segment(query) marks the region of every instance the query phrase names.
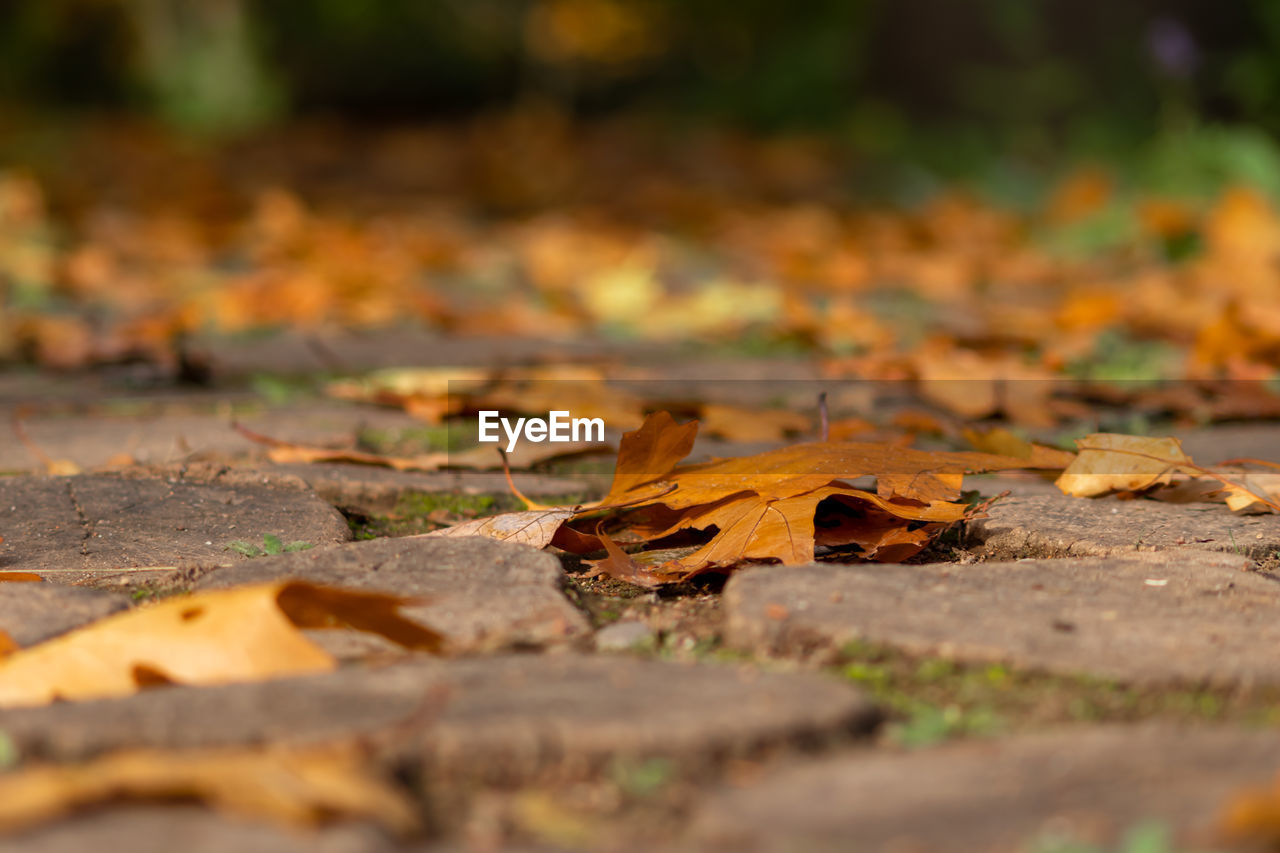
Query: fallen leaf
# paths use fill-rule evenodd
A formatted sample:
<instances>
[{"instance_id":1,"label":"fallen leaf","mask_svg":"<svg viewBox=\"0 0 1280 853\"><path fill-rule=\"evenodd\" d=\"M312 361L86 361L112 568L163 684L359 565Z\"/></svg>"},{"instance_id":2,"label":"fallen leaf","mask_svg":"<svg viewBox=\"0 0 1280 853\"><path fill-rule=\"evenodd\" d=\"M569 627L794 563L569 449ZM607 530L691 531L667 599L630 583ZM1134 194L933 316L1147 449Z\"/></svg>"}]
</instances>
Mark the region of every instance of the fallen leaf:
<instances>
[{"instance_id":1,"label":"fallen leaf","mask_svg":"<svg viewBox=\"0 0 1280 853\"><path fill-rule=\"evenodd\" d=\"M887 444L852 442L814 442L797 444L758 454L682 466L662 475L662 479L677 484L674 492L651 500L676 508L717 501L728 495L749 490L774 499L799 495L838 480L848 481L863 477L875 477L878 495L885 498L896 496L925 503L958 499L963 474L1036 467L1032 460L975 452L926 451ZM1055 467L1057 460L1045 463L1045 467ZM647 484L637 477L636 486Z\"/></svg>"},{"instance_id":2,"label":"fallen leaf","mask_svg":"<svg viewBox=\"0 0 1280 853\"><path fill-rule=\"evenodd\" d=\"M43 577L38 574L25 572L0 572L0 582L43 582Z\"/></svg>"},{"instance_id":3,"label":"fallen leaf","mask_svg":"<svg viewBox=\"0 0 1280 853\"><path fill-rule=\"evenodd\" d=\"M444 452L425 454L413 457L395 457L353 450L336 449L308 446L276 439L253 431L239 424L233 424L233 428L248 440L271 447L267 457L277 464L348 463L387 467L401 471L417 471L428 472L437 470L449 463L449 454Z\"/></svg>"},{"instance_id":4,"label":"fallen leaf","mask_svg":"<svg viewBox=\"0 0 1280 853\"><path fill-rule=\"evenodd\" d=\"M1245 788L1234 792L1221 809L1217 821L1220 832L1232 843L1249 842L1259 845L1264 849L1273 849L1280 841L1280 776L1271 785Z\"/></svg>"},{"instance_id":5,"label":"fallen leaf","mask_svg":"<svg viewBox=\"0 0 1280 853\"><path fill-rule=\"evenodd\" d=\"M234 816L272 820L287 826L313 827L341 817L373 820L403 836L418 830L421 821L410 798L400 789L372 773L359 749L353 746L299 748L253 748L167 751L139 749L111 753L77 764L23 766L0 776L0 831L15 833L88 807L119 800L165 802L195 799Z\"/></svg>"},{"instance_id":6,"label":"fallen leaf","mask_svg":"<svg viewBox=\"0 0 1280 853\"><path fill-rule=\"evenodd\" d=\"M624 433L620 446L614 475L609 492L599 504L608 505L625 501L625 495L639 485L660 479L670 472L692 449L698 428L696 420L678 426L668 412L663 411L649 415L637 430Z\"/></svg>"},{"instance_id":7,"label":"fallen leaf","mask_svg":"<svg viewBox=\"0 0 1280 853\"><path fill-rule=\"evenodd\" d=\"M893 444L826 442L800 444L746 457L672 467L673 452L691 447L697 422L680 428L666 413L652 414L640 431L624 436L619 459L630 452L635 476L614 483L612 509L638 521L632 529L647 541L657 541L683 531L701 531L710 537L694 551L648 572L663 581L678 580L709 569L731 567L748 560L775 560L787 566L813 560L817 541L830 546L857 545L865 559L900 559L918 552L947 524L970 515L970 508L956 501L964 472L1061 465L1060 457L1033 460L979 453L950 453L919 451ZM644 554L618 556L613 553L595 565L605 571L617 566L621 576L634 577ZM877 492L868 492L847 482L863 477L875 477ZM821 532L816 529L816 516L825 502L834 502ZM665 492L649 494L657 483L667 484ZM644 472L646 466L658 472L659 481ZM599 513L601 506L586 508L583 513Z\"/></svg>"},{"instance_id":8,"label":"fallen leaf","mask_svg":"<svg viewBox=\"0 0 1280 853\"><path fill-rule=\"evenodd\" d=\"M1117 491L1139 491L1158 485L1167 485L1177 473L1195 474L1194 462L1182 449L1179 440L1171 437L1159 438L1102 433L1090 435L1076 441L1079 453L1055 483L1064 494L1081 497L1090 497Z\"/></svg>"},{"instance_id":9,"label":"fallen leaf","mask_svg":"<svg viewBox=\"0 0 1280 853\"><path fill-rule=\"evenodd\" d=\"M1209 469L1211 474L1220 479L1217 490L1221 493L1229 509L1237 512L1260 504L1273 510L1280 504L1280 471L1262 472L1247 470L1241 467L1220 467Z\"/></svg>"},{"instance_id":10,"label":"fallen leaf","mask_svg":"<svg viewBox=\"0 0 1280 853\"><path fill-rule=\"evenodd\" d=\"M46 704L58 700L74 701L132 694L145 686L164 683L213 684L258 680L334 669L336 660L301 633L302 628L345 627L377 633L408 648L438 650L444 640L439 633L399 616L395 609L408 600L386 594L332 588L296 581L279 582L197 593L118 614L7 656L0 664L0 707Z\"/></svg>"},{"instance_id":11,"label":"fallen leaf","mask_svg":"<svg viewBox=\"0 0 1280 853\"><path fill-rule=\"evenodd\" d=\"M1228 464L1213 468L1198 465L1183 451L1177 439L1107 434L1095 434L1079 440L1080 454L1057 481L1059 488L1068 495L1092 497L1113 492L1149 492L1152 496L1173 502L1197 500L1223 500L1232 511L1259 506L1280 513L1280 473L1250 471L1232 462L1280 469L1280 463L1249 459L1228 460Z\"/></svg>"},{"instance_id":12,"label":"fallen leaf","mask_svg":"<svg viewBox=\"0 0 1280 853\"><path fill-rule=\"evenodd\" d=\"M701 430L706 433L729 441L752 442L778 441L789 436L813 435L813 423L809 417L793 412L778 410L757 409L721 404L704 404L699 407L698 418Z\"/></svg>"},{"instance_id":13,"label":"fallen leaf","mask_svg":"<svg viewBox=\"0 0 1280 853\"><path fill-rule=\"evenodd\" d=\"M1066 468L1075 461L1077 454L1029 441L1002 427L991 427L986 429L966 428L962 430L962 434L977 451L1027 460L1031 463L1028 467L1047 469Z\"/></svg>"},{"instance_id":14,"label":"fallen leaf","mask_svg":"<svg viewBox=\"0 0 1280 853\"><path fill-rule=\"evenodd\" d=\"M562 524L579 512L577 507L553 507L507 513L491 517L475 519L417 536L426 537L463 537L476 536L530 545L540 549L550 544Z\"/></svg>"},{"instance_id":15,"label":"fallen leaf","mask_svg":"<svg viewBox=\"0 0 1280 853\"><path fill-rule=\"evenodd\" d=\"M327 385L325 391L329 396L350 401L397 407L429 424L440 424L445 418L459 411L466 394L479 390L492 378L490 372L473 368L450 367L446 368L392 368L375 371L360 379L338 380Z\"/></svg>"},{"instance_id":16,"label":"fallen leaf","mask_svg":"<svg viewBox=\"0 0 1280 853\"><path fill-rule=\"evenodd\" d=\"M607 557L601 560L585 561L596 571L617 579L643 586L652 586L656 585L648 568L631 557L606 534L598 528L596 536L607 552Z\"/></svg>"},{"instance_id":17,"label":"fallen leaf","mask_svg":"<svg viewBox=\"0 0 1280 853\"><path fill-rule=\"evenodd\" d=\"M606 442L588 441L576 441L549 443L535 443L520 440L512 452L505 452L507 465L513 469L526 469L547 461L571 457L612 451L612 447ZM497 445L486 444L463 451L452 451L448 454L447 467L481 470L499 469L503 467L502 455L494 449Z\"/></svg>"}]
</instances>

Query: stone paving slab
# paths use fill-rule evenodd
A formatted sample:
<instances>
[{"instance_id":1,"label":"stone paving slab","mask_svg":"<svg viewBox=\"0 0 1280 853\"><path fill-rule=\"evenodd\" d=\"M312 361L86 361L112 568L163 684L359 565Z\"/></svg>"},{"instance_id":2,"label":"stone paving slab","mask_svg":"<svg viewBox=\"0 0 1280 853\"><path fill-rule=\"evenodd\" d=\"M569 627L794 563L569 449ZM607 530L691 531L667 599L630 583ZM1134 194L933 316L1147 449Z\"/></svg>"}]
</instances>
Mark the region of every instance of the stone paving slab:
<instances>
[{"instance_id":1,"label":"stone paving slab","mask_svg":"<svg viewBox=\"0 0 1280 853\"><path fill-rule=\"evenodd\" d=\"M120 399L99 404L98 410L87 413L36 413L23 420L24 430L33 443L50 459L71 461L85 470L103 467L120 454L128 455L141 465L171 464L196 454L240 455L261 452L263 448L232 429L229 413L219 413L217 398L202 393L184 404L179 400L157 406L143 401ZM256 407L237 413L237 420L252 430L282 440L322 446L345 446L362 429L395 430L422 427L422 422L396 409L321 401L278 407ZM7 435L0 443L0 472L45 473L44 464L21 442ZM3 430L8 430L7 416Z\"/></svg>"},{"instance_id":2,"label":"stone paving slab","mask_svg":"<svg viewBox=\"0 0 1280 853\"><path fill-rule=\"evenodd\" d=\"M954 564L898 565L870 564L751 568L733 575L725 588L726 642L735 649L828 658L852 640L891 645L912 654L937 655L962 661L997 662L1066 674L1087 673L1138 682L1181 681L1214 684L1280 684L1280 659L1272 651L1280 645L1280 582L1246 569L1248 562L1238 557L1183 551L1121 557Z\"/></svg>"},{"instance_id":3,"label":"stone paving slab","mask_svg":"<svg viewBox=\"0 0 1280 853\"><path fill-rule=\"evenodd\" d=\"M1174 432L1186 453L1192 457L1199 465L1213 465L1228 459L1246 457L1280 462L1280 423L1272 422L1221 424L1205 428Z\"/></svg>"},{"instance_id":4,"label":"stone paving slab","mask_svg":"<svg viewBox=\"0 0 1280 853\"><path fill-rule=\"evenodd\" d=\"M539 780L582 778L599 772L615 757L665 757L683 769L704 769L730 757L838 742L870 731L880 720L875 706L857 689L814 673L761 672L743 667L564 654L535 656L515 655L456 660L420 658L384 667L352 667L324 675L221 687L173 687L154 689L128 698L3 711L3 729L24 757L69 761L128 746L167 748L228 746L262 743L306 743L361 737L391 765L416 772L428 783L453 790L467 781L507 784Z\"/></svg>"},{"instance_id":5,"label":"stone paving slab","mask_svg":"<svg viewBox=\"0 0 1280 853\"><path fill-rule=\"evenodd\" d=\"M649 349L640 345L575 336L571 339L549 340L515 336L456 336L405 327L370 331L340 330L310 334L287 329L270 335L236 336L201 335L192 339L192 349L207 359L217 378L262 372L293 374L339 371L345 373L383 368L431 365L459 365L500 368L537 362L596 360L605 357L630 358Z\"/></svg>"},{"instance_id":6,"label":"stone paving slab","mask_svg":"<svg viewBox=\"0 0 1280 853\"><path fill-rule=\"evenodd\" d=\"M1110 850L1123 834L1141 820L1160 820L1174 832L1178 850L1217 848L1216 819L1223 804L1240 788L1271 783L1280 767L1280 733L1147 726L1114 727L1036 734L989 741L970 741L907 754L854 752L785 768L738 789L722 789L696 809L690 831L691 850L774 851L930 853L948 851L1034 851L1036 839L1066 835Z\"/></svg>"},{"instance_id":7,"label":"stone paving slab","mask_svg":"<svg viewBox=\"0 0 1280 853\"><path fill-rule=\"evenodd\" d=\"M399 848L374 827L358 824L341 824L316 831L280 828L269 824L220 815L194 804L164 806L123 806L87 812L10 837L0 837L0 853L174 853L175 849L187 853L372 853L391 853Z\"/></svg>"},{"instance_id":8,"label":"stone paving slab","mask_svg":"<svg viewBox=\"0 0 1280 853\"><path fill-rule=\"evenodd\" d=\"M999 558L1102 556L1176 548L1235 553L1263 560L1280 552L1280 514L1243 515L1231 512L1225 505L1210 503L1173 504L1150 500L1089 499L1047 494L1009 497L991 506L987 516L967 523L965 544L980 553Z\"/></svg>"},{"instance_id":9,"label":"stone paving slab","mask_svg":"<svg viewBox=\"0 0 1280 853\"><path fill-rule=\"evenodd\" d=\"M536 648L584 640L592 633L587 617L564 597L565 575L557 558L527 546L480 538L406 538L351 543L330 549L266 557L230 566L199 567L179 573L176 582L199 589L220 588L292 577L329 585L378 590L426 600L425 604L401 607L402 614L445 633L450 652L468 652ZM311 636L334 652L352 656L391 648L375 637L354 632L318 631Z\"/></svg>"},{"instance_id":10,"label":"stone paving slab","mask_svg":"<svg viewBox=\"0 0 1280 853\"><path fill-rule=\"evenodd\" d=\"M129 606L129 599L124 595L105 591L34 582L0 583L0 630L8 635L21 646L30 646L125 609Z\"/></svg>"},{"instance_id":11,"label":"stone paving slab","mask_svg":"<svg viewBox=\"0 0 1280 853\"><path fill-rule=\"evenodd\" d=\"M343 516L309 490L281 488L244 481L213 485L172 480L82 475L73 477L36 477L0 478L0 570L35 572L52 581L71 582L149 567L173 567L183 562L245 559L226 549L227 542L239 540L261 543L264 533L274 533L286 541L306 541L319 546L349 541L351 534Z\"/></svg>"},{"instance_id":12,"label":"stone paving slab","mask_svg":"<svg viewBox=\"0 0 1280 853\"><path fill-rule=\"evenodd\" d=\"M466 495L511 495L510 489L502 472L453 470L430 472L409 472L356 464L290 464L273 466L273 470L297 476L313 488L325 500L338 506L377 510L392 510L403 496L416 493L458 493ZM513 473L513 480L522 494L551 499L582 495L589 486L579 481L534 474Z\"/></svg>"}]
</instances>

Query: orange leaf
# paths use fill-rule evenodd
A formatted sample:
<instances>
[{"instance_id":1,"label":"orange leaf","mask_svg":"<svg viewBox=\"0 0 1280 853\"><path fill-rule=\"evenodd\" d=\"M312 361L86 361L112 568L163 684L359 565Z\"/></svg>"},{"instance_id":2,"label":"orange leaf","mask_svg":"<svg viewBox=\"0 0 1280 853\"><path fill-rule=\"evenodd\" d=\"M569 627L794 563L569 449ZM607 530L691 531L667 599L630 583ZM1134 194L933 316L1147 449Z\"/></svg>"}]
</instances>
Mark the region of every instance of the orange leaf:
<instances>
[{"instance_id":1,"label":"orange leaf","mask_svg":"<svg viewBox=\"0 0 1280 853\"><path fill-rule=\"evenodd\" d=\"M623 433L614 477L608 494L600 503L605 505L623 502L623 495L640 485L660 479L670 472L692 449L699 425L695 420L678 426L668 412L660 411L648 416L639 430Z\"/></svg>"},{"instance_id":2,"label":"orange leaf","mask_svg":"<svg viewBox=\"0 0 1280 853\"><path fill-rule=\"evenodd\" d=\"M442 635L395 614L395 608L407 600L384 594L331 588L295 581L279 582L204 592L121 613L12 654L0 661L0 707L46 704L59 699L76 700L128 695L146 686L165 683L212 684L259 680L334 669L336 660L301 633L299 628L348 627L373 632L412 648L437 649L442 643Z\"/></svg>"},{"instance_id":3,"label":"orange leaf","mask_svg":"<svg viewBox=\"0 0 1280 853\"><path fill-rule=\"evenodd\" d=\"M420 824L415 807L404 792L371 773L357 747L342 746L289 749L242 748L218 750L127 750L98 757L81 764L27 766L0 776L0 830L12 832L39 824L89 806L120 799L168 802L177 799L199 799L221 810L293 826L315 826L339 816L370 818L401 834L415 831Z\"/></svg>"}]
</instances>

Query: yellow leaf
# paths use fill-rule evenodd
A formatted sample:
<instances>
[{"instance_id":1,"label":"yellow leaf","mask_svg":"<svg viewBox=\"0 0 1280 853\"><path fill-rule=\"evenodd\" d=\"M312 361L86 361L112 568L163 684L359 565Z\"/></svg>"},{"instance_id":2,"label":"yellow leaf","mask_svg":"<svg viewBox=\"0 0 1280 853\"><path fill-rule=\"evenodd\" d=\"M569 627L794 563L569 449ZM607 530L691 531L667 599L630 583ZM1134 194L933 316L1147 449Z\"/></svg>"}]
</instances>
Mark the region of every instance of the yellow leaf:
<instances>
[{"instance_id":1,"label":"yellow leaf","mask_svg":"<svg viewBox=\"0 0 1280 853\"><path fill-rule=\"evenodd\" d=\"M38 765L0 775L0 831L14 832L89 806L119 799L164 801L197 799L223 811L292 825L312 826L338 815L373 819L403 835L419 828L419 817L403 792L369 773L358 751L351 746L304 749L132 750L113 753L76 765Z\"/></svg>"},{"instance_id":2,"label":"yellow leaf","mask_svg":"<svg viewBox=\"0 0 1280 853\"><path fill-rule=\"evenodd\" d=\"M407 647L436 650L442 643L442 635L398 615L394 610L407 600L391 595L325 587L297 581L278 582L199 593L115 615L30 648L17 651L0 660L0 707L48 704L56 700L81 700L127 695L146 687L164 683L211 684L261 680L334 669L336 660L301 633L300 628L347 627L377 633Z\"/></svg>"},{"instance_id":3,"label":"yellow leaf","mask_svg":"<svg viewBox=\"0 0 1280 853\"><path fill-rule=\"evenodd\" d=\"M1065 494L1082 497L1092 497L1114 491L1136 491L1159 485L1167 485L1175 473L1184 472L1194 475L1199 471L1175 437L1158 438L1104 433L1090 435L1077 441L1079 454L1055 483Z\"/></svg>"}]
</instances>

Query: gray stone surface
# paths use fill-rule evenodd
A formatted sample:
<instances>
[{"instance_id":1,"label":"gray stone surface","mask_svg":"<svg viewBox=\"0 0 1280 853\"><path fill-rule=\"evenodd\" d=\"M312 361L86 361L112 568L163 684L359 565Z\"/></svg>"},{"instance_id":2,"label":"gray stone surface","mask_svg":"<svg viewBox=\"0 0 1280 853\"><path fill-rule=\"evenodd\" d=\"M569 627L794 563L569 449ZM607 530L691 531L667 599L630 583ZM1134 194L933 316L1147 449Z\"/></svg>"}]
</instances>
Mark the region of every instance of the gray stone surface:
<instances>
[{"instance_id":1,"label":"gray stone surface","mask_svg":"<svg viewBox=\"0 0 1280 853\"><path fill-rule=\"evenodd\" d=\"M1216 425L1212 427L1175 432L1183 448L1198 464L1211 465L1233 458L1248 457L1280 462L1280 423L1268 422Z\"/></svg>"},{"instance_id":2,"label":"gray stone surface","mask_svg":"<svg viewBox=\"0 0 1280 853\"><path fill-rule=\"evenodd\" d=\"M373 827L356 824L339 825L318 830L280 827L240 818L222 816L202 807L191 805L150 806L137 805L91 811L5 838L0 838L0 853L172 853L179 850L183 853L368 853L389 853L399 848Z\"/></svg>"},{"instance_id":3,"label":"gray stone surface","mask_svg":"<svg viewBox=\"0 0 1280 853\"><path fill-rule=\"evenodd\" d=\"M974 520L967 525L966 544L977 551L999 558L1098 556L1175 548L1231 552L1263 560L1280 551L1280 514L1243 515L1232 513L1225 505L1213 503L1172 504L1149 500L1119 500L1115 498L1071 498L1064 495L1021 496L1014 496L996 503L988 511L988 517Z\"/></svg>"},{"instance_id":4,"label":"gray stone surface","mask_svg":"<svg viewBox=\"0 0 1280 853\"><path fill-rule=\"evenodd\" d=\"M1280 683L1280 660L1272 651L1280 642L1280 583L1264 575L1244 570L1248 562L1238 557L1183 551L1120 557L957 564L897 565L872 564L753 568L735 574L725 588L726 640L734 648L825 657L854 639L891 645L916 654L939 655L960 660L1005 663L1063 673L1089 673L1140 682L1183 681L1217 684Z\"/></svg>"},{"instance_id":5,"label":"gray stone surface","mask_svg":"<svg viewBox=\"0 0 1280 853\"><path fill-rule=\"evenodd\" d=\"M211 364L216 376L222 377L266 371L278 373L351 372L390 367L465 365L479 367L505 367L537 361L549 362L644 352L644 347L576 336L572 339L546 340L517 336L453 336L404 326L363 332L357 330L307 333L290 330L268 335L242 336L200 336L192 340L192 349L202 354Z\"/></svg>"},{"instance_id":6,"label":"gray stone surface","mask_svg":"<svg viewBox=\"0 0 1280 853\"><path fill-rule=\"evenodd\" d=\"M502 472L453 470L430 472L411 472L354 464L292 464L274 466L274 470L297 476L311 486L324 500L339 506L375 510L389 510L394 508L401 497L415 493L458 493L470 495L511 495L510 489ZM515 473L513 479L522 494L554 500L558 497L584 494L588 487L583 482L540 475Z\"/></svg>"},{"instance_id":7,"label":"gray stone surface","mask_svg":"<svg viewBox=\"0 0 1280 853\"><path fill-rule=\"evenodd\" d=\"M279 488L249 482L202 484L171 480L82 475L56 478L36 477L0 478L0 527L5 533L0 548L0 570L36 572L51 580L73 582L96 576L101 578L143 567L172 567L184 561L245 559L225 549L229 541L243 540L260 544L264 534L274 533L286 542L300 540L321 546L350 540L350 531L343 516L308 490Z\"/></svg>"},{"instance_id":8,"label":"gray stone surface","mask_svg":"<svg viewBox=\"0 0 1280 853\"><path fill-rule=\"evenodd\" d=\"M595 636L595 645L598 651L627 651L653 643L656 639L654 630L644 622L633 620L627 620L611 624L600 629Z\"/></svg>"},{"instance_id":9,"label":"gray stone surface","mask_svg":"<svg viewBox=\"0 0 1280 853\"><path fill-rule=\"evenodd\" d=\"M4 710L4 728L24 757L74 760L124 746L199 747L267 742L302 743L360 737L390 764L420 770L428 783L448 786L468 780L501 783L587 776L601 771L613 757L666 757L681 767L701 768L729 757L791 746L835 742L869 731L879 719L874 706L856 689L814 673L763 672L744 667L568 655L518 655L459 660L419 659L380 668L349 668L320 676L211 688L175 687L156 689L123 699Z\"/></svg>"},{"instance_id":10,"label":"gray stone surface","mask_svg":"<svg viewBox=\"0 0 1280 853\"><path fill-rule=\"evenodd\" d=\"M591 628L584 614L570 603L563 593L565 575L557 558L530 547L483 538L405 538L350 543L336 548L260 558L240 564L181 573L199 589L226 587L293 577L324 584L383 591L426 600L425 604L402 607L402 614L445 633L448 649L454 652L541 647L568 643L588 637ZM376 638L344 632L320 631L312 636L338 653L356 655L384 648Z\"/></svg>"},{"instance_id":11,"label":"gray stone surface","mask_svg":"<svg viewBox=\"0 0 1280 853\"><path fill-rule=\"evenodd\" d=\"M1003 472L997 474L969 475L964 478L963 485L964 490L977 490L982 497L993 497L1008 490L1011 497L1046 497L1061 499L1066 497L1054 484L1052 478L1046 479L1032 472Z\"/></svg>"},{"instance_id":12,"label":"gray stone surface","mask_svg":"<svg viewBox=\"0 0 1280 853\"><path fill-rule=\"evenodd\" d=\"M7 634L21 646L30 646L129 607L129 600L125 595L104 591L33 582L0 583L0 630Z\"/></svg>"},{"instance_id":13,"label":"gray stone surface","mask_svg":"<svg viewBox=\"0 0 1280 853\"><path fill-rule=\"evenodd\" d=\"M172 464L196 454L244 455L261 453L266 449L236 432L217 398L202 394L159 402L122 398L102 401L86 410L36 412L23 419L24 431L48 458L69 460L85 470L101 467L118 454L126 454L142 465ZM243 400L236 419L252 430L282 440L325 446L348 446L361 428L396 429L421 427L422 423L403 412L392 409L335 402L311 402L275 408ZM43 465L22 442L6 439L0 443L0 472L45 473Z\"/></svg>"},{"instance_id":14,"label":"gray stone surface","mask_svg":"<svg viewBox=\"0 0 1280 853\"><path fill-rule=\"evenodd\" d=\"M1112 850L1124 832L1142 820L1160 820L1174 832L1176 850L1218 848L1217 818L1223 805L1239 787L1272 783L1280 763L1280 734L1272 732L1178 729L1144 726L1026 735L998 741L970 741L907 754L855 752L781 769L739 789L725 788L696 807L688 846L700 850L773 851L932 853L946 851L983 851L989 853L1035 850L1035 841L1066 836Z\"/></svg>"}]
</instances>

